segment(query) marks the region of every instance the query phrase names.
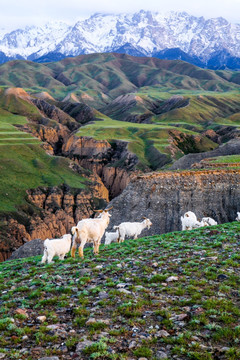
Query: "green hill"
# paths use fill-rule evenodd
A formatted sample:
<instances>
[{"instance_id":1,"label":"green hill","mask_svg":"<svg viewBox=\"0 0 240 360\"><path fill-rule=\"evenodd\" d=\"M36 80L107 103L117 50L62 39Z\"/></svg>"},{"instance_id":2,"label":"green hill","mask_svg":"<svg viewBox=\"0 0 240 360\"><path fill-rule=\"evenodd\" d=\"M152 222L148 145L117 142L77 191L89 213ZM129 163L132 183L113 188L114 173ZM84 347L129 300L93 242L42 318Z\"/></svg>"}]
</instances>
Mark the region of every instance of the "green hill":
<instances>
[{"instance_id":1,"label":"green hill","mask_svg":"<svg viewBox=\"0 0 240 360\"><path fill-rule=\"evenodd\" d=\"M190 64L180 61L170 61L153 58L138 58L123 54L108 54L99 54L81 55L74 58L67 58L55 63L39 64L28 61L18 60L11 61L1 65L0 69L1 85L20 87L36 92L47 91L54 97L58 99L62 99L70 92L75 92L76 96L81 96L83 92L99 101L99 105L104 103L102 95L108 96L112 99L120 95L134 92L143 87L156 87L161 91L179 90L202 91L217 91L222 92L232 90L239 90L239 84L234 72L217 72L210 70L204 70Z\"/></svg>"},{"instance_id":2,"label":"green hill","mask_svg":"<svg viewBox=\"0 0 240 360\"><path fill-rule=\"evenodd\" d=\"M45 357L93 359L113 359L117 360L145 358L149 360L163 359L208 360L238 360L240 356L239 344L240 328L239 290L240 286L239 269L239 223L234 222L217 226L201 228L197 230L171 233L134 240L127 240L123 243L100 247L100 256L94 257L91 249L84 249L85 259L67 257L64 261L56 260L54 264L40 265L41 256L10 261L0 264L0 315L0 353L2 359L39 359Z\"/></svg>"},{"instance_id":3,"label":"green hill","mask_svg":"<svg viewBox=\"0 0 240 360\"><path fill-rule=\"evenodd\" d=\"M213 139L206 136L204 131L221 129L225 126L230 126L236 130L240 124L240 108L238 76L231 72L204 70L190 64L180 61L169 61L152 58L141 58L133 57L123 54L97 54L83 55L73 58L67 58L55 63L40 64L19 60L8 62L0 66L1 84L2 88L0 92L0 108L2 112L7 111L8 115L3 126L7 127L14 115L26 116L34 125L28 127L28 131L36 130L36 122L42 126L43 116L50 117L50 121L44 120L49 129L54 122L56 128L56 121L55 110L42 113L43 106L31 101L28 94L45 94L44 98L45 104L53 104L62 109L72 117L60 123L66 126L70 120L74 132L81 124L85 125L76 133L80 136L91 136L98 140L107 140L113 143L117 140L127 141L129 150L138 156L141 169L147 168L157 169L162 163L160 159L163 155L168 157L165 162L170 162L189 152L200 152L214 149L218 144ZM12 128L13 133L7 137L3 133L0 138L0 144L13 144L21 142L17 138L30 142L37 142L28 134L22 134L15 130L18 135L14 136L14 128ZM17 91L7 90L9 86L19 87ZM104 121L93 121L97 119Z\"/></svg>"}]
</instances>

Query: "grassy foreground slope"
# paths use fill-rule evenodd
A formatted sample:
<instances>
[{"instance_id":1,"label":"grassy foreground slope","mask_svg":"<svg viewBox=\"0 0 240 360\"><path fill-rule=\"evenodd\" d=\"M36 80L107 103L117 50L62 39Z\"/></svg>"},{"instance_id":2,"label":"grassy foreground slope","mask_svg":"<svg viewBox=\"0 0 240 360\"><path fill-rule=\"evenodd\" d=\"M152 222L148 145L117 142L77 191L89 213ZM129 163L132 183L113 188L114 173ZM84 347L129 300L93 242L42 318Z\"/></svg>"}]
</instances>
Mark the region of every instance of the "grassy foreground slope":
<instances>
[{"instance_id":1,"label":"grassy foreground slope","mask_svg":"<svg viewBox=\"0 0 240 360\"><path fill-rule=\"evenodd\" d=\"M85 249L85 260L69 258L62 261L57 260L54 264L40 265L41 256L0 263L0 299L0 352L3 359L23 359L34 360L46 356L57 356L61 359L138 359L142 357L151 360L160 358L186 360L238 360L240 356L240 323L239 290L240 286L239 223L235 222L212 227L202 228L197 230L171 233L134 240L128 240L121 244L101 245L99 256L94 257L91 249Z\"/></svg>"}]
</instances>

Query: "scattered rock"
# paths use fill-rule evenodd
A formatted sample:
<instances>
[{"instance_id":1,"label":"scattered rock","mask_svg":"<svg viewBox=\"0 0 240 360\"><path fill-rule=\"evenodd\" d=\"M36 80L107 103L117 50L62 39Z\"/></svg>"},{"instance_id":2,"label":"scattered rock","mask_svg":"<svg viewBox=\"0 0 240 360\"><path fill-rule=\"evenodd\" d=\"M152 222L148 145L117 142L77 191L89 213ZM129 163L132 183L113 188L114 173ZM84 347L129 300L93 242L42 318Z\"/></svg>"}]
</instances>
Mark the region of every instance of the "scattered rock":
<instances>
[{"instance_id":1,"label":"scattered rock","mask_svg":"<svg viewBox=\"0 0 240 360\"><path fill-rule=\"evenodd\" d=\"M8 260L10 260L27 257L39 255L42 255L43 253L44 246L43 245L43 241L40 239L35 239L30 241L29 241L20 247L15 251L12 254Z\"/></svg>"},{"instance_id":2,"label":"scattered rock","mask_svg":"<svg viewBox=\"0 0 240 360\"><path fill-rule=\"evenodd\" d=\"M230 350L230 348L228 347L223 347L219 350L222 352L226 352Z\"/></svg>"},{"instance_id":3,"label":"scattered rock","mask_svg":"<svg viewBox=\"0 0 240 360\"><path fill-rule=\"evenodd\" d=\"M43 323L45 320L46 322L47 317L46 319L46 316L38 316L36 319L37 321Z\"/></svg>"},{"instance_id":4,"label":"scattered rock","mask_svg":"<svg viewBox=\"0 0 240 360\"><path fill-rule=\"evenodd\" d=\"M132 340L134 341L131 341L129 345L129 349L131 349L135 348L137 344L136 341Z\"/></svg>"},{"instance_id":5,"label":"scattered rock","mask_svg":"<svg viewBox=\"0 0 240 360\"><path fill-rule=\"evenodd\" d=\"M79 353L80 352L87 347L92 345L95 342L88 340L84 339L86 340L82 340L84 341L78 343L76 349L76 353Z\"/></svg>"},{"instance_id":6,"label":"scattered rock","mask_svg":"<svg viewBox=\"0 0 240 360\"><path fill-rule=\"evenodd\" d=\"M117 290L119 291L119 292L127 294L131 294L131 292L123 288L121 288Z\"/></svg>"},{"instance_id":7,"label":"scattered rock","mask_svg":"<svg viewBox=\"0 0 240 360\"><path fill-rule=\"evenodd\" d=\"M221 274L217 276L217 280L222 281L228 279L228 276L224 274Z\"/></svg>"},{"instance_id":8,"label":"scattered rock","mask_svg":"<svg viewBox=\"0 0 240 360\"><path fill-rule=\"evenodd\" d=\"M171 317L170 320L179 321L185 320L190 317L189 316L189 315L185 313L181 314Z\"/></svg>"},{"instance_id":9,"label":"scattered rock","mask_svg":"<svg viewBox=\"0 0 240 360\"><path fill-rule=\"evenodd\" d=\"M156 359L158 360L163 359L167 359L168 357L168 356L165 352L161 351L158 351L156 354Z\"/></svg>"},{"instance_id":10,"label":"scattered rock","mask_svg":"<svg viewBox=\"0 0 240 360\"><path fill-rule=\"evenodd\" d=\"M179 277L177 276L171 276L167 278L166 281L167 282L178 281Z\"/></svg>"},{"instance_id":11,"label":"scattered rock","mask_svg":"<svg viewBox=\"0 0 240 360\"><path fill-rule=\"evenodd\" d=\"M158 337L167 337L171 335L165 330L161 330L157 332L156 335Z\"/></svg>"},{"instance_id":12,"label":"scattered rock","mask_svg":"<svg viewBox=\"0 0 240 360\"><path fill-rule=\"evenodd\" d=\"M28 317L27 311L25 309L19 308L15 310L15 313L18 314L23 315L27 317Z\"/></svg>"},{"instance_id":13,"label":"scattered rock","mask_svg":"<svg viewBox=\"0 0 240 360\"><path fill-rule=\"evenodd\" d=\"M108 297L108 293L104 291L102 291L98 293L98 295L100 299L104 299Z\"/></svg>"},{"instance_id":14,"label":"scattered rock","mask_svg":"<svg viewBox=\"0 0 240 360\"><path fill-rule=\"evenodd\" d=\"M102 269L103 267L103 265L98 265L94 268L97 269Z\"/></svg>"},{"instance_id":15,"label":"scattered rock","mask_svg":"<svg viewBox=\"0 0 240 360\"><path fill-rule=\"evenodd\" d=\"M97 322L95 318L89 318L86 323L87 326L93 324Z\"/></svg>"}]
</instances>

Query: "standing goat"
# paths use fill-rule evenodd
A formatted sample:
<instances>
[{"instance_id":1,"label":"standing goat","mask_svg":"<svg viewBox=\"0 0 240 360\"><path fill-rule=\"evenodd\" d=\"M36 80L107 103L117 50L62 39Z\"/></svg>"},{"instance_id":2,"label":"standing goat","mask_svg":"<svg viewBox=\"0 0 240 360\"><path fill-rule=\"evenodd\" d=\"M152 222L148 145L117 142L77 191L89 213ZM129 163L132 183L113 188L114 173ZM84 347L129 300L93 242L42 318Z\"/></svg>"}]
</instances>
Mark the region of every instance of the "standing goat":
<instances>
[{"instance_id":1,"label":"standing goat","mask_svg":"<svg viewBox=\"0 0 240 360\"><path fill-rule=\"evenodd\" d=\"M114 232L105 232L105 245L108 245L112 243L112 242L116 242L118 241L118 237L119 237L118 231Z\"/></svg>"},{"instance_id":2,"label":"standing goat","mask_svg":"<svg viewBox=\"0 0 240 360\"><path fill-rule=\"evenodd\" d=\"M94 254L99 254L99 248L101 241L101 239L109 223L111 215L107 212L113 208L103 210L99 210L100 214L98 218L90 219L84 219L78 222L77 226L72 227L71 231L73 236L73 243L71 251L71 256L75 258L75 253L78 243L79 245L79 256L83 258L84 257L83 252L84 247L87 242L93 243L93 250Z\"/></svg>"},{"instance_id":3,"label":"standing goat","mask_svg":"<svg viewBox=\"0 0 240 360\"><path fill-rule=\"evenodd\" d=\"M44 242L44 253L41 262L44 263L46 262L51 263L54 256L57 255L61 261L62 260L63 260L65 255L70 251L72 235L70 234L65 234L59 239L55 239L51 240L47 239Z\"/></svg>"},{"instance_id":4,"label":"standing goat","mask_svg":"<svg viewBox=\"0 0 240 360\"><path fill-rule=\"evenodd\" d=\"M240 212L237 212L237 216L235 220L238 221L240 221Z\"/></svg>"},{"instance_id":5,"label":"standing goat","mask_svg":"<svg viewBox=\"0 0 240 360\"><path fill-rule=\"evenodd\" d=\"M118 238L118 242L122 242L124 241L126 236L129 237L133 237L133 239L137 239L138 235L147 227L149 229L152 224L150 220L147 218L143 218L145 219L141 222L124 222L117 226L114 226L114 229L117 229L119 234Z\"/></svg>"}]
</instances>

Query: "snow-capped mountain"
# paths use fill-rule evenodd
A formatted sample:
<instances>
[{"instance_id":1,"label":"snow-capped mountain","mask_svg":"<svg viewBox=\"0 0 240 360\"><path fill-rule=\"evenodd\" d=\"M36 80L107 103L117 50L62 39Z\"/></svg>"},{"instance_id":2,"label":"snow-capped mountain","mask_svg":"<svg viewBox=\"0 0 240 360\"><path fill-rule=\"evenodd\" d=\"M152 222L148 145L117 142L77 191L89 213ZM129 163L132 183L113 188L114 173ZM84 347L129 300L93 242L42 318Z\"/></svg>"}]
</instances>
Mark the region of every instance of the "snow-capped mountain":
<instances>
[{"instance_id":1,"label":"snow-capped mountain","mask_svg":"<svg viewBox=\"0 0 240 360\"><path fill-rule=\"evenodd\" d=\"M57 53L63 56L73 56L98 52L125 52L145 56L155 56L168 49L178 49L183 52L206 65L213 55L223 51L234 58L240 58L240 24L232 24L223 18L206 19L189 15L185 12L170 12L165 14L141 10L140 12L132 14L121 14L117 15L95 14L89 18L78 22L72 26L59 22L47 23L41 27L31 26L8 33L0 32L0 55L10 58L21 58L33 60L45 56L50 53ZM222 56L225 62L227 58Z\"/></svg>"}]
</instances>

